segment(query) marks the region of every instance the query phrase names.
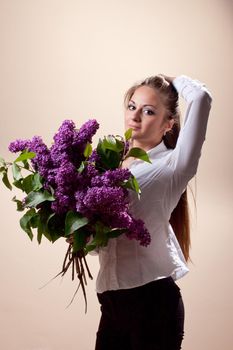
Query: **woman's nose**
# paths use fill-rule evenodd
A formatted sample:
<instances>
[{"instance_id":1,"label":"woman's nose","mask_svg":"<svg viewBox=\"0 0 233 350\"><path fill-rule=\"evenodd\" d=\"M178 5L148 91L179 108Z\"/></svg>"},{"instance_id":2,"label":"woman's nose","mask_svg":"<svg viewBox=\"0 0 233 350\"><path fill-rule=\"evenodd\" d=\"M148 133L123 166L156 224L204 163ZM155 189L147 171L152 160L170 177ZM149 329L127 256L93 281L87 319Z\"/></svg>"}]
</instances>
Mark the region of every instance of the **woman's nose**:
<instances>
[{"instance_id":1,"label":"woman's nose","mask_svg":"<svg viewBox=\"0 0 233 350\"><path fill-rule=\"evenodd\" d=\"M132 111L132 120L137 121L141 121L141 114L139 109L134 109L136 110Z\"/></svg>"}]
</instances>

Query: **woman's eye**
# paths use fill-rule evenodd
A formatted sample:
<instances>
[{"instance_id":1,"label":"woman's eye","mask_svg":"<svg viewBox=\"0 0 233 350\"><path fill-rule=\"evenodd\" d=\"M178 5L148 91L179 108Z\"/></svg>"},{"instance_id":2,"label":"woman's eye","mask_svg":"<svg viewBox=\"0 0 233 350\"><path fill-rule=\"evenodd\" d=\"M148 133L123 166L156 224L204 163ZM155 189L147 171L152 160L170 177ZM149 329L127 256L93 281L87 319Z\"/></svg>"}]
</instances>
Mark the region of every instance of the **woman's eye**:
<instances>
[{"instance_id":1,"label":"woman's eye","mask_svg":"<svg viewBox=\"0 0 233 350\"><path fill-rule=\"evenodd\" d=\"M130 104L128 106L129 111L130 110L134 110L135 108L135 106Z\"/></svg>"},{"instance_id":2,"label":"woman's eye","mask_svg":"<svg viewBox=\"0 0 233 350\"><path fill-rule=\"evenodd\" d=\"M145 111L144 109L144 113L147 115L154 115L155 114L153 110L146 109Z\"/></svg>"}]
</instances>

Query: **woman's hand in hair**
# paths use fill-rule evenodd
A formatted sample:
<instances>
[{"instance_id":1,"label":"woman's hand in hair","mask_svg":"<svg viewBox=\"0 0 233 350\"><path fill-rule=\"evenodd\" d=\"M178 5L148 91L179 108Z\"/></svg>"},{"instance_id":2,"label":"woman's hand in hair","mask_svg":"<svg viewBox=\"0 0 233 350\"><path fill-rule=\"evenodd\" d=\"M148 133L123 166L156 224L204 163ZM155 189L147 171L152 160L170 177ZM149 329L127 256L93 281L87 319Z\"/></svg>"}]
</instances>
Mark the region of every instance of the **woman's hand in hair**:
<instances>
[{"instance_id":1,"label":"woman's hand in hair","mask_svg":"<svg viewBox=\"0 0 233 350\"><path fill-rule=\"evenodd\" d=\"M176 77L172 77L162 74L158 74L158 75L163 77L167 82L172 83L175 78Z\"/></svg>"}]
</instances>

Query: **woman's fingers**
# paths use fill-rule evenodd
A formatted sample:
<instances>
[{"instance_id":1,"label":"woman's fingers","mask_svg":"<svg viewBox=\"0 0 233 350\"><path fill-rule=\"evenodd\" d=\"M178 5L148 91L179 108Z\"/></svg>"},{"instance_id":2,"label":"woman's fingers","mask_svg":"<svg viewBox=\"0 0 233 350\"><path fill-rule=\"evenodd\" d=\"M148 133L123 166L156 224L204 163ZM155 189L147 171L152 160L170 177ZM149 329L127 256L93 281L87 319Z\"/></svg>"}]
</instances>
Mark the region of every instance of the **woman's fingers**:
<instances>
[{"instance_id":1,"label":"woman's fingers","mask_svg":"<svg viewBox=\"0 0 233 350\"><path fill-rule=\"evenodd\" d=\"M72 235L70 236L67 238L66 237L66 242L70 244L73 244L73 240L74 242L73 237Z\"/></svg>"},{"instance_id":2,"label":"woman's fingers","mask_svg":"<svg viewBox=\"0 0 233 350\"><path fill-rule=\"evenodd\" d=\"M167 82L172 83L172 82L175 78L176 77L171 77L164 74L158 74L158 75L163 77Z\"/></svg>"}]
</instances>

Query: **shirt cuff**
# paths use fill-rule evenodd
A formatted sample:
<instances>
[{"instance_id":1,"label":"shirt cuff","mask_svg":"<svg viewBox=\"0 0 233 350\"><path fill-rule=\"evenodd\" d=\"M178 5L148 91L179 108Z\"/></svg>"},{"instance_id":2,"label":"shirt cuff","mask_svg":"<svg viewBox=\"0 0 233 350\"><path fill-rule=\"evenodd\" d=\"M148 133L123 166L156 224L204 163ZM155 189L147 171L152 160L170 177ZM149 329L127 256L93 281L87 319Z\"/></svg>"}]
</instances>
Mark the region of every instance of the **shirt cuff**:
<instances>
[{"instance_id":1,"label":"shirt cuff","mask_svg":"<svg viewBox=\"0 0 233 350\"><path fill-rule=\"evenodd\" d=\"M210 97L210 94L206 88L204 83L200 82L199 80L195 80L185 75L180 75L175 78L172 83L175 88L180 95L188 102L192 101L193 100L199 96L204 92Z\"/></svg>"}]
</instances>

